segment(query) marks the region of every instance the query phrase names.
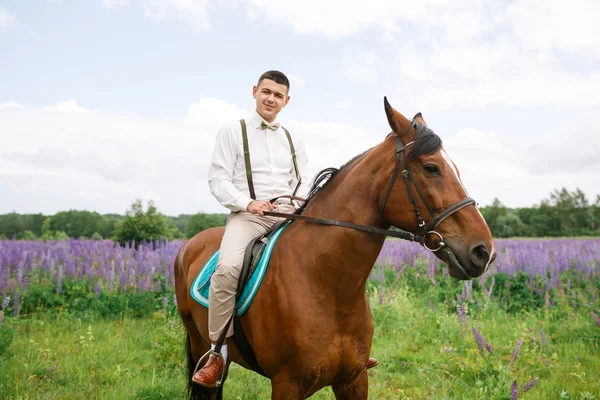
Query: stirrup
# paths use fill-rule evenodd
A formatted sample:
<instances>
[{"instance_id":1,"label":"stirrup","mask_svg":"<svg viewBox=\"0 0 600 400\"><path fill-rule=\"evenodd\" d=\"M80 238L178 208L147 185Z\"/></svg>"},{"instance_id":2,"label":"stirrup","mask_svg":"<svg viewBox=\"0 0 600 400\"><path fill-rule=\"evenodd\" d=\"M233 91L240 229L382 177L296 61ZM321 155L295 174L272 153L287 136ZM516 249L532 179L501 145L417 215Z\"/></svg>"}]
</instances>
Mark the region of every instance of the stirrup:
<instances>
[{"instance_id":1,"label":"stirrup","mask_svg":"<svg viewBox=\"0 0 600 400\"><path fill-rule=\"evenodd\" d=\"M211 349L205 353L198 361L192 375L192 381L203 359L210 357L211 354L216 356L220 358L222 362L223 366L220 379L217 380L215 384L215 388L217 388L221 386L225 372L225 362L224 358L221 353L215 351Z\"/></svg>"}]
</instances>

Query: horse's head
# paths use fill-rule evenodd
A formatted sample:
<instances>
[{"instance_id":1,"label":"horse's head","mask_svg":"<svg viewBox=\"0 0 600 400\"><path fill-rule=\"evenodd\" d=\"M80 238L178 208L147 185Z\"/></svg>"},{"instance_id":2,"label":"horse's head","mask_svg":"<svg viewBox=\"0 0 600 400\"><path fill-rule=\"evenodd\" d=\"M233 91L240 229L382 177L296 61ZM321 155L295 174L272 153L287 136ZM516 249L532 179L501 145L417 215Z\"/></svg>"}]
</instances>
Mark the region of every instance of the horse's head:
<instances>
[{"instance_id":1,"label":"horse's head","mask_svg":"<svg viewBox=\"0 0 600 400\"><path fill-rule=\"evenodd\" d=\"M474 201L468 195L463 185L457 168L443 148L441 140L426 124L420 113L410 121L391 107L388 101L384 99L385 110L392 132L385 142L389 146L395 146L395 156L385 168L391 170L390 179L383 186L380 205L384 219L392 225L419 235L425 235L424 245L449 266L449 272L452 277L463 280L475 278L485 273L496 256L490 230Z\"/></svg>"}]
</instances>

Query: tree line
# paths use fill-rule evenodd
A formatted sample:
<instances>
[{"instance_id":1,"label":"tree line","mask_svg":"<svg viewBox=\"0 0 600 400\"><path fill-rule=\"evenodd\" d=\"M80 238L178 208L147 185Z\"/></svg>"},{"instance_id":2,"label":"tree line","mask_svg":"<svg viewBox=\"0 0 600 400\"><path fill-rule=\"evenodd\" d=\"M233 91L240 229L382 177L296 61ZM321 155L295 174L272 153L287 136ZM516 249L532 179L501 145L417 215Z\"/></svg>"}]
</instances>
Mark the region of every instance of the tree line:
<instances>
[{"instance_id":1,"label":"tree line","mask_svg":"<svg viewBox=\"0 0 600 400\"><path fill-rule=\"evenodd\" d=\"M585 236L600 236L600 195L598 195L593 203L588 200L584 192L578 188L574 191L569 191L565 188L554 190L548 198L542 200L539 205L513 209L504 206L498 199L494 199L491 205L482 207L481 211L495 237L562 237Z\"/></svg>"},{"instance_id":2,"label":"tree line","mask_svg":"<svg viewBox=\"0 0 600 400\"><path fill-rule=\"evenodd\" d=\"M175 216L167 216L159 212L153 201L149 201L145 209L141 200L137 199L127 210L125 215L113 214L104 214L83 210L72 210L59 212L53 215L12 213L0 215L0 239L18 239L31 240L35 239L50 240L59 240L71 238L83 238L110 239L118 241L123 244L126 242L164 239L169 240L190 238L199 232L209 228L224 225L228 214L212 214L208 213L186 214Z\"/></svg>"},{"instance_id":3,"label":"tree line","mask_svg":"<svg viewBox=\"0 0 600 400\"><path fill-rule=\"evenodd\" d=\"M202 213L167 216L159 212L151 200L145 209L140 199L136 200L127 210L125 215L113 214L100 214L96 212L77 210L62 211L53 215L9 213L0 216L0 239L28 239L57 240L69 238L82 238L111 239L121 242L165 239L169 240L190 238L200 231L225 224L227 214ZM494 199L491 205L482 207L481 211L495 237L547 237L600 236L600 195L591 203L580 189L570 192L565 188L554 190L547 199L543 199L540 204L531 207L511 208L504 206L499 199Z\"/></svg>"}]
</instances>

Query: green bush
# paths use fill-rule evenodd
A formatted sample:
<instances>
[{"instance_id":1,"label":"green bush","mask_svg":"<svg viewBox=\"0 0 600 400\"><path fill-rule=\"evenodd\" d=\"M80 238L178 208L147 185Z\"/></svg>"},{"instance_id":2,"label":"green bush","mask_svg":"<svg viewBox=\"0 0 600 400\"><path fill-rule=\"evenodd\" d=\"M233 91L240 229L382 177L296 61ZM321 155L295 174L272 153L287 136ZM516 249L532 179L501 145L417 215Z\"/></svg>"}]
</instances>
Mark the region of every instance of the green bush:
<instances>
[{"instance_id":1,"label":"green bush","mask_svg":"<svg viewBox=\"0 0 600 400\"><path fill-rule=\"evenodd\" d=\"M72 280L63 280L61 293L57 293L57 286L55 281L41 284L30 284L28 290L21 298L20 315L29 315L39 312L64 312L76 315L92 315L109 318L118 318L124 315L134 318L139 318L148 316L161 307L159 300L164 297L165 293L151 292L139 293L134 289L121 293L100 292L99 297L88 285L87 281L79 282Z\"/></svg>"},{"instance_id":2,"label":"green bush","mask_svg":"<svg viewBox=\"0 0 600 400\"><path fill-rule=\"evenodd\" d=\"M118 224L115 234L116 240L123 246L127 243L134 243L134 247L137 248L141 242L165 239L170 240L174 238L175 231L178 231L174 224L165 216L159 212L152 201L148 202L147 210L144 210L141 200L138 199L132 204L131 208L127 210L125 218Z\"/></svg>"}]
</instances>

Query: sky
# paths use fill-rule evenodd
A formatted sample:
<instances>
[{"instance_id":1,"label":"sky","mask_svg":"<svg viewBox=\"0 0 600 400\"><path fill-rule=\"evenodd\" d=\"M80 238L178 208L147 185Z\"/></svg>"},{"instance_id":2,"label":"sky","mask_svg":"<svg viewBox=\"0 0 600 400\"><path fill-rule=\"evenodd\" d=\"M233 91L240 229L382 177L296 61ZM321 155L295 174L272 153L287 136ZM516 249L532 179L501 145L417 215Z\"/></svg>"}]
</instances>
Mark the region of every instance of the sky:
<instances>
[{"instance_id":1,"label":"sky","mask_svg":"<svg viewBox=\"0 0 600 400\"><path fill-rule=\"evenodd\" d=\"M497 198L508 207L529 207L549 197L553 189L583 190L592 202L600 192L600 2L595 0L459 1L310 0L0 0L0 214L12 212L52 214L71 209L123 214L136 199L152 200L162 213L173 215L207 212L227 213L210 194L206 176L218 127L249 115L255 104L250 91L263 71L277 68L291 78L290 101L278 118L307 147L310 177L325 167L338 167L357 154L381 142L390 130L383 107L383 96L408 119L420 111L428 125L443 139L444 147L457 166L468 191L483 207Z\"/></svg>"}]
</instances>

